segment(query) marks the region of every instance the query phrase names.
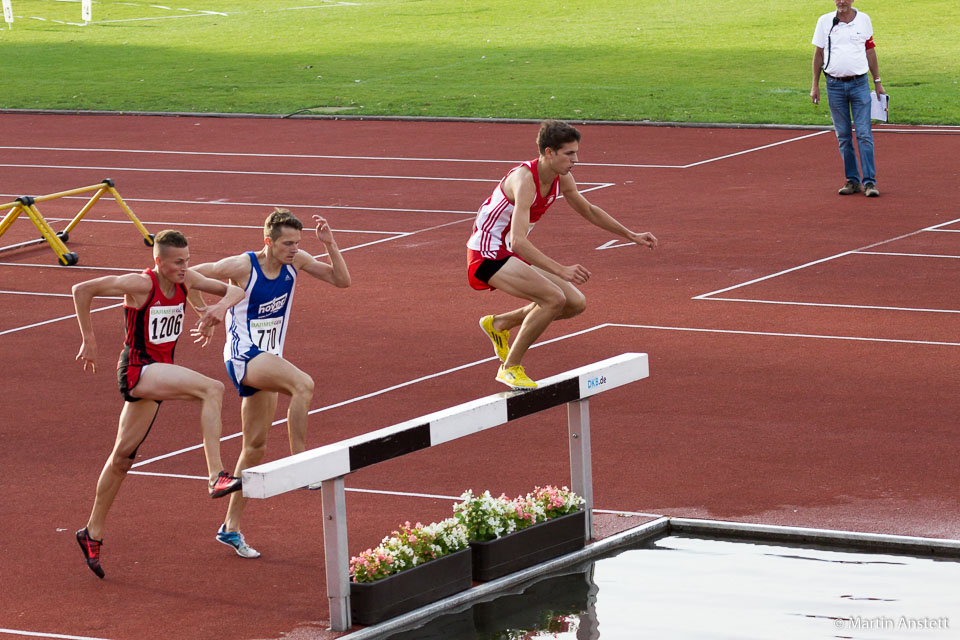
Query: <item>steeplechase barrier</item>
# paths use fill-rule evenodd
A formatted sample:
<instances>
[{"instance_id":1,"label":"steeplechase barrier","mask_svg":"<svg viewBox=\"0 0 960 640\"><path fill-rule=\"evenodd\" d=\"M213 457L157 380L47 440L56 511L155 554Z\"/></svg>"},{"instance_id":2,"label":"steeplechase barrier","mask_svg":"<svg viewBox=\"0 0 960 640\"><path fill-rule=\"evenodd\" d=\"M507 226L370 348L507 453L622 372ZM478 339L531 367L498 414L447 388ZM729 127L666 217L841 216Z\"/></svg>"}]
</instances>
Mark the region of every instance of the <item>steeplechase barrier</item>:
<instances>
[{"instance_id":1,"label":"steeplechase barrier","mask_svg":"<svg viewBox=\"0 0 960 640\"><path fill-rule=\"evenodd\" d=\"M79 258L77 254L68 250L65 243L69 241L69 234L105 193L110 193L142 235L145 243L149 248L153 246L153 235L149 233L133 212L124 201L116 189L113 181L108 178L97 184L41 196L23 196L10 203L0 204L0 209L12 207L0 222L0 238L21 214L26 214L41 233L41 238L6 246L0 248L0 253L47 242L55 253L61 265L70 266L77 264ZM36 207L37 203L89 192L97 191L61 232L55 232Z\"/></svg>"},{"instance_id":2,"label":"steeplechase barrier","mask_svg":"<svg viewBox=\"0 0 960 640\"><path fill-rule=\"evenodd\" d=\"M649 377L648 354L626 353L542 380L536 389L502 392L355 437L247 469L242 472L244 497L267 498L322 481L322 498L325 566L331 625L335 632L351 628L349 566L344 477L363 468L479 432L563 404L567 405L568 429L572 490L585 499L585 540L593 538L593 496L589 407L589 397Z\"/></svg>"}]
</instances>

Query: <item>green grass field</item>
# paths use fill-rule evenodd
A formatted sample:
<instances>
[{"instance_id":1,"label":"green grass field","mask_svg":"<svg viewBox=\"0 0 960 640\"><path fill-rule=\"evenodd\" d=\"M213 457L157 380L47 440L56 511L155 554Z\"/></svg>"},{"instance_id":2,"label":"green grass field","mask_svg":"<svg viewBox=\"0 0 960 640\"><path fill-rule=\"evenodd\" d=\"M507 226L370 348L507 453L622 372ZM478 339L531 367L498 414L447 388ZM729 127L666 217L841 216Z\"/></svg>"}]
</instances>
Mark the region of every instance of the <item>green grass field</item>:
<instances>
[{"instance_id":1,"label":"green grass field","mask_svg":"<svg viewBox=\"0 0 960 640\"><path fill-rule=\"evenodd\" d=\"M29 108L289 114L307 108L316 113L396 115L811 124L831 124L826 102L814 107L809 100L813 29L818 16L834 9L831 0L798 0L788 3L758 3L741 0L691 0L680 4L639 0L480 1L476 0L177 0L171 5L105 0L93 4L93 22L83 26L79 0L12 0L15 21L10 29L0 28L0 108ZM883 83L890 96L892 121L917 124L960 124L960 4L955 0L926 0L922 3L857 0L856 5L873 18Z\"/></svg>"}]
</instances>

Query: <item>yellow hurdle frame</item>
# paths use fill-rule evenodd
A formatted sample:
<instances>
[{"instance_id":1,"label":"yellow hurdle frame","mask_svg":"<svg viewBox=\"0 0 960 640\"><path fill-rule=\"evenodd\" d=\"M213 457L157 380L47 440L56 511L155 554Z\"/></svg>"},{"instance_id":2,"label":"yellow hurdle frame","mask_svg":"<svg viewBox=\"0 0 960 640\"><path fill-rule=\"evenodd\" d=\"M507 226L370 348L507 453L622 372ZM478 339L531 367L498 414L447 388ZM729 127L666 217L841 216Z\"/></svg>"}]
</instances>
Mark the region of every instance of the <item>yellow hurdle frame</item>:
<instances>
[{"instance_id":1,"label":"yellow hurdle frame","mask_svg":"<svg viewBox=\"0 0 960 640\"><path fill-rule=\"evenodd\" d=\"M68 266L76 264L78 260L77 254L68 250L65 244L69 238L69 234L106 192L110 193L143 237L145 243L148 247L153 246L153 237L123 200L111 179L105 179L101 183L37 197L23 196L12 202L0 205L0 209L12 207L0 222L0 238L22 213L26 214L41 233L41 238L0 248L2 252L46 242L51 246L61 265ZM63 231L55 232L36 207L36 203L89 192L97 191L74 217Z\"/></svg>"}]
</instances>

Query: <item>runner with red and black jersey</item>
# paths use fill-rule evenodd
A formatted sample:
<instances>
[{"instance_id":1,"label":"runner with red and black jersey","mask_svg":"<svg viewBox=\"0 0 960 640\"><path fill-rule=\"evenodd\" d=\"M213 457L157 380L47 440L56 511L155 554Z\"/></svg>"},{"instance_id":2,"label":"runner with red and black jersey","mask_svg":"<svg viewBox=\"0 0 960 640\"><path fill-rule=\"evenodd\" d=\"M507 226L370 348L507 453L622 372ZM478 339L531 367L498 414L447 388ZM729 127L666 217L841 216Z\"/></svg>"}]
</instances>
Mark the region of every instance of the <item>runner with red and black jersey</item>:
<instances>
[{"instance_id":1,"label":"runner with red and black jersey","mask_svg":"<svg viewBox=\"0 0 960 640\"><path fill-rule=\"evenodd\" d=\"M96 373L97 347L91 320L91 302L97 296L123 296L126 321L126 336L118 364L118 385L125 401L120 417L116 441L99 477L94 504L87 525L75 534L90 568L100 579L105 576L99 560L105 519L121 485L132 465L138 449L151 429L162 400L193 400L201 403L201 428L209 477L209 493L214 499L240 489L240 479L225 473L220 456L221 412L224 384L172 362L175 348L184 327L184 313L189 288L223 296L217 304L195 308L202 318L194 332L204 347L207 341L200 333L206 328L222 322L227 309L243 299L243 291L238 287L205 277L189 269L189 251L186 238L178 231L166 230L157 234L154 241L155 267L139 273L98 278L75 285L72 291L83 342L75 359L83 362L83 369Z\"/></svg>"}]
</instances>

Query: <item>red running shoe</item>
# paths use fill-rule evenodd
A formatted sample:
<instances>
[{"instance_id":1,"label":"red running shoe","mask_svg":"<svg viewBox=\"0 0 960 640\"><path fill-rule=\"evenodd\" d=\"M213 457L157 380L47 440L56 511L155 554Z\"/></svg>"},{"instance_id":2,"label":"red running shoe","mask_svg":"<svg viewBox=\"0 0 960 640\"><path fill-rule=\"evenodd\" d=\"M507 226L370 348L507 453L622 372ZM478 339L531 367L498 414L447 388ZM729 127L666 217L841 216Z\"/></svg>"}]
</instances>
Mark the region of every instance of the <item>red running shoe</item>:
<instances>
[{"instance_id":1,"label":"red running shoe","mask_svg":"<svg viewBox=\"0 0 960 640\"><path fill-rule=\"evenodd\" d=\"M209 486L209 490L211 498L220 498L242 488L242 482L241 478L235 477L230 475L225 471L221 471L213 482Z\"/></svg>"},{"instance_id":2,"label":"red running shoe","mask_svg":"<svg viewBox=\"0 0 960 640\"><path fill-rule=\"evenodd\" d=\"M103 543L102 540L96 540L89 536L86 527L76 532L76 538L84 554L87 565L99 578L103 579L105 575L104 571L100 565L100 550Z\"/></svg>"}]
</instances>

